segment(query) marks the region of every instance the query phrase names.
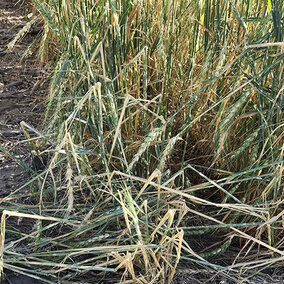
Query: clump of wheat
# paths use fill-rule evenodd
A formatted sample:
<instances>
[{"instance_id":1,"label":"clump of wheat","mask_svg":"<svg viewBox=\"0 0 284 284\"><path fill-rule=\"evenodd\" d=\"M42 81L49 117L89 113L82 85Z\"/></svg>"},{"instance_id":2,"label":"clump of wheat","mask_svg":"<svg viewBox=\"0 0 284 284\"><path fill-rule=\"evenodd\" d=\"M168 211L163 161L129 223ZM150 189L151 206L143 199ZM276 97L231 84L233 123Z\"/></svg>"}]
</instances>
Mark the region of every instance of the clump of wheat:
<instances>
[{"instance_id":1,"label":"clump of wheat","mask_svg":"<svg viewBox=\"0 0 284 284\"><path fill-rule=\"evenodd\" d=\"M39 139L49 139L51 157L47 170L38 175L20 160L15 160L28 169L34 177L26 185L33 186L37 180L41 189L32 191L38 203L36 210L16 202L19 213L24 219L33 216L40 221L33 232L23 235L13 228L5 228L5 221L1 223L2 258L1 267L48 281L75 281L79 277L93 278L108 273L119 276L124 283L169 283L173 277L180 259L190 264L200 265L245 276L269 265L277 265L283 258L281 202L283 187L283 5L278 1L213 0L209 1L166 0L112 1L82 0L33 0L44 21L44 33L40 47L41 55L51 39L56 39L56 61L51 81L49 99L46 112L47 133ZM231 266L218 266L215 258L233 245ZM15 192L0 202L13 207L19 191ZM30 251L26 254L16 248L28 239ZM13 236L13 242L4 247L5 230ZM196 235L202 233L206 237L196 245ZM241 247L231 240L238 237ZM208 240L212 240L212 249L207 247ZM258 260L250 262L257 254ZM276 258L269 257L272 251Z\"/></svg>"}]
</instances>

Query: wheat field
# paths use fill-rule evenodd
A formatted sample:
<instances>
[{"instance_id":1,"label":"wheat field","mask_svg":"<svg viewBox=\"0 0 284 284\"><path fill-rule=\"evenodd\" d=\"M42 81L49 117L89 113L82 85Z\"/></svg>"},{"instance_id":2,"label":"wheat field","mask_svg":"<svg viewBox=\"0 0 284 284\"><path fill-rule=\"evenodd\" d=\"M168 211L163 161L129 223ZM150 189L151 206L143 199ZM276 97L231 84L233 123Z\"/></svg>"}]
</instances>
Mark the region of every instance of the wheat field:
<instances>
[{"instance_id":1,"label":"wheat field","mask_svg":"<svg viewBox=\"0 0 284 284\"><path fill-rule=\"evenodd\" d=\"M195 271L204 269L229 275L234 279L247 279L269 268L283 266L283 218L284 122L283 118L284 86L283 1L279 0L92 0L32 0L38 21L42 26L42 34L38 43L38 54L42 61L51 64L50 87L45 116L45 131L34 145L39 152L48 153L49 161L43 173L34 173L27 185L36 184L37 190L32 191L37 202L33 209L25 209L20 203L18 212L8 209L2 214L1 225L2 248L1 253L1 266L49 283L98 283L103 276L113 283L171 283L177 270L182 271L183 264ZM5 231L5 220L8 215L35 220L34 232L20 236L15 234L13 245L4 247ZM17 245L28 243L29 254L17 251Z\"/></svg>"}]
</instances>

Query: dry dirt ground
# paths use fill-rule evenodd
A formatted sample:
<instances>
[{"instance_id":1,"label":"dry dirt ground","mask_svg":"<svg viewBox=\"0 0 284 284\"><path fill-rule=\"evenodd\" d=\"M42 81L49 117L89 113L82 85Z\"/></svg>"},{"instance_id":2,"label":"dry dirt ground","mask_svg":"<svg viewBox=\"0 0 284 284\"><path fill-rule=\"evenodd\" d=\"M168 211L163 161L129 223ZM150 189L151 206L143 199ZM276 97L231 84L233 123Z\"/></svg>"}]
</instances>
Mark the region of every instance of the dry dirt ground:
<instances>
[{"instance_id":1,"label":"dry dirt ground","mask_svg":"<svg viewBox=\"0 0 284 284\"><path fill-rule=\"evenodd\" d=\"M9 0L1 0L0 3L0 142L2 147L15 154L17 158L21 159L30 166L31 162L27 153L27 143L23 142L25 138L24 134L20 127L20 122L23 121L37 128L42 115L40 97L43 96L40 86L46 73L44 69L35 58L34 56L30 56L21 63L21 59L28 46L33 38L31 33L26 36L24 40L11 51L7 51L7 45L15 36L20 29L26 24L28 9L23 1ZM22 180L22 175L24 171L23 167L7 156L0 152L0 196L3 197L10 192L17 179Z\"/></svg>"},{"instance_id":2,"label":"dry dirt ground","mask_svg":"<svg viewBox=\"0 0 284 284\"><path fill-rule=\"evenodd\" d=\"M34 54L30 54L23 61L21 60L28 47L37 35L38 31L33 27L29 33L17 44L13 50L8 50L7 45L14 39L18 32L27 22L32 15L26 1L20 0L0 0L0 148L0 210L7 209L7 200L10 194L31 177L29 173L17 160L17 158L30 168L34 168L33 161L29 145L26 141L25 135L21 128L20 123L23 121L37 129L39 129L42 120L43 98L46 94L45 88L46 84L47 72L46 68L39 61ZM27 284L40 283L32 281L32 279L17 275L9 271L4 271L4 277L2 277L1 283L16 284L16 283ZM28 193L31 190L27 186L22 192ZM26 197L26 202L32 202L28 200L31 197ZM4 152L8 151L13 157Z\"/></svg>"}]
</instances>

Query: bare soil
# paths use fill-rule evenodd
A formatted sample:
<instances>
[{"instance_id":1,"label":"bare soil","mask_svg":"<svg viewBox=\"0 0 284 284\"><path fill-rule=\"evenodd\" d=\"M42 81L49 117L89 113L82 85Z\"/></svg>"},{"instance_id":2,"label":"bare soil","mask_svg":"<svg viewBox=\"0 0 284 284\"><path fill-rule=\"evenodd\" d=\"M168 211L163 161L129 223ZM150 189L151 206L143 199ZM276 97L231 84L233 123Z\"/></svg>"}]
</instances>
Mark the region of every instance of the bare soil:
<instances>
[{"instance_id":1,"label":"bare soil","mask_svg":"<svg viewBox=\"0 0 284 284\"><path fill-rule=\"evenodd\" d=\"M46 92L43 88L46 76L46 71L43 65L39 63L39 60L35 60L35 56L33 53L21 63L21 59L24 53L35 36L28 34L12 51L8 51L7 45L16 35L19 30L25 25L28 20L26 15L29 11L27 6L24 1L8 0L1 0L0 5L0 103L0 146L4 148L28 165L32 166L27 142L23 142L26 138L20 126L20 122L23 121L36 128L41 125L42 118L43 98ZM17 180L22 181L26 171L21 165L2 152L0 152L0 197L6 196L11 190Z\"/></svg>"},{"instance_id":2,"label":"bare soil","mask_svg":"<svg viewBox=\"0 0 284 284\"><path fill-rule=\"evenodd\" d=\"M6 209L7 204L5 203L12 192L27 181L31 176L23 164L31 168L34 167L29 144L26 142L27 138L21 128L20 123L23 121L35 128L40 129L42 122L42 116L44 105L44 97L46 96L47 74L47 69L44 65L40 63L35 54L35 50L31 50L28 56L23 61L22 58L26 51L37 35L38 30L33 27L20 42L16 44L15 48L9 51L6 46L14 39L18 32L33 17L31 9L28 5L29 1L17 0L1 0L0 3L0 148L0 210ZM10 271L4 270L1 283L16 284L16 283L27 284L40 283L28 277L18 275ZM21 191L28 193L31 189L27 187Z\"/></svg>"}]
</instances>

